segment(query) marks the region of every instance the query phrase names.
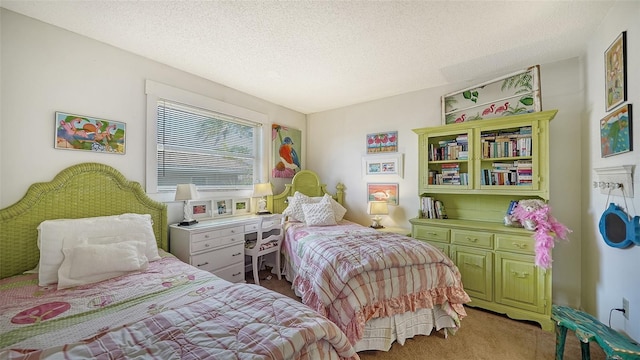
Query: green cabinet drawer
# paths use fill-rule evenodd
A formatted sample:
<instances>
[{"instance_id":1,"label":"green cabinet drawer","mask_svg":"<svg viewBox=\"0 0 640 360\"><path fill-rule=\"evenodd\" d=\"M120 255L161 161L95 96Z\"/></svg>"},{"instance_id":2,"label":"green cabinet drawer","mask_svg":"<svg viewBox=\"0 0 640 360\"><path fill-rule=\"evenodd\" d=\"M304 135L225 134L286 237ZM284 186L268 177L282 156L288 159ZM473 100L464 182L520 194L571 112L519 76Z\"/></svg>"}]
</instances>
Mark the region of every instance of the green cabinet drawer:
<instances>
[{"instance_id":1,"label":"green cabinet drawer","mask_svg":"<svg viewBox=\"0 0 640 360\"><path fill-rule=\"evenodd\" d=\"M450 245L446 244L448 243L438 242L434 242L422 240L420 240L433 246L441 251L448 257L450 256Z\"/></svg>"},{"instance_id":2,"label":"green cabinet drawer","mask_svg":"<svg viewBox=\"0 0 640 360\"><path fill-rule=\"evenodd\" d=\"M439 242L449 243L449 237L450 231L448 228L444 228L431 226L417 225L413 225L413 237L420 240L423 240Z\"/></svg>"},{"instance_id":3,"label":"green cabinet drawer","mask_svg":"<svg viewBox=\"0 0 640 360\"><path fill-rule=\"evenodd\" d=\"M475 231L468 231L464 230L452 229L451 234L452 243L454 244L477 247L482 248L489 249L493 249L493 234L491 233Z\"/></svg>"},{"instance_id":4,"label":"green cabinet drawer","mask_svg":"<svg viewBox=\"0 0 640 360\"><path fill-rule=\"evenodd\" d=\"M535 255L534 242L532 237L515 236L496 234L496 250L512 252L531 255Z\"/></svg>"}]
</instances>

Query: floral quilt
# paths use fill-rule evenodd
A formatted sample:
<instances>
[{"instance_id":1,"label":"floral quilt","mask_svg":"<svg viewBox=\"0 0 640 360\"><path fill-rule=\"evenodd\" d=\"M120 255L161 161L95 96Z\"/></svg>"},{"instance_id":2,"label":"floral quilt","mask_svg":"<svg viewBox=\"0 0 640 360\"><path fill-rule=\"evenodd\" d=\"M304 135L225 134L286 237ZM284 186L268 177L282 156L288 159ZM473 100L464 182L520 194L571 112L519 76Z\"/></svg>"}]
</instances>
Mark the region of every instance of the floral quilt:
<instances>
[{"instance_id":1,"label":"floral quilt","mask_svg":"<svg viewBox=\"0 0 640 360\"><path fill-rule=\"evenodd\" d=\"M334 324L299 302L258 286L246 284L232 284L169 256L149 264L149 269L94 284L59 291L54 287L38 287L37 274L11 277L0 281L0 359L83 358L135 358L190 359L218 358L261 359L354 359L358 358L343 332Z\"/></svg>"}]
</instances>

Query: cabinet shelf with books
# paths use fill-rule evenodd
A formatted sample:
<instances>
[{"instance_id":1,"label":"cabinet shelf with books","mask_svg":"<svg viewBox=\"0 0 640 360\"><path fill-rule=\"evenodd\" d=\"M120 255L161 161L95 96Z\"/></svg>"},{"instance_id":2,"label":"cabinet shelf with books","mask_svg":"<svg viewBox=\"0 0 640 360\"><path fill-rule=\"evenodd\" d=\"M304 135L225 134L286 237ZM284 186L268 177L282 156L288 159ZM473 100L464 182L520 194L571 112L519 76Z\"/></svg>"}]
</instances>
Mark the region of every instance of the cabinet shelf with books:
<instances>
[{"instance_id":1,"label":"cabinet shelf with books","mask_svg":"<svg viewBox=\"0 0 640 360\"><path fill-rule=\"evenodd\" d=\"M556 114L557 110L552 110L487 120L483 120L417 129L413 130L419 135L419 192L431 194L458 194L503 195L537 197L548 199L549 190L548 163L549 123Z\"/></svg>"},{"instance_id":2,"label":"cabinet shelf with books","mask_svg":"<svg viewBox=\"0 0 640 360\"><path fill-rule=\"evenodd\" d=\"M437 247L450 257L460 270L465 289L473 300L468 304L504 314L513 318L536 321L546 330L553 331L551 317L552 270L539 268L534 265L534 244L530 232L524 229L504 226L504 217L511 203L528 198L549 199L549 125L558 110L552 110L521 115L417 129L419 143L419 189L420 209L418 217L411 219L413 237ZM449 173L455 177L456 172L467 176L467 184L441 184L434 180L438 174ZM454 153L465 135L467 151L452 158L441 155ZM524 272L528 276L518 276Z\"/></svg>"}]
</instances>

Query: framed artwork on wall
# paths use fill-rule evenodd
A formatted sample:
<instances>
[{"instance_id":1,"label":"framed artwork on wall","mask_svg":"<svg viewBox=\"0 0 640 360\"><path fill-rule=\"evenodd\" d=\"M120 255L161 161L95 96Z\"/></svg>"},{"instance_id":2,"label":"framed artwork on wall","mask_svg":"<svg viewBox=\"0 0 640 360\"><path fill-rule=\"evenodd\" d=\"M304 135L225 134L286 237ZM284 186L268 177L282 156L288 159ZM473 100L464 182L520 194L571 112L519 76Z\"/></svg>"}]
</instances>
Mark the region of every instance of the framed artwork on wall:
<instances>
[{"instance_id":1,"label":"framed artwork on wall","mask_svg":"<svg viewBox=\"0 0 640 360\"><path fill-rule=\"evenodd\" d=\"M618 36L605 52L604 57L605 62L606 106L606 111L610 111L618 105L621 104L627 100L626 65L626 30Z\"/></svg>"},{"instance_id":2,"label":"framed artwork on wall","mask_svg":"<svg viewBox=\"0 0 640 360\"><path fill-rule=\"evenodd\" d=\"M363 164L363 175L397 175L401 177L403 176L403 154L396 153L398 154L382 155L374 155L364 156L362 160Z\"/></svg>"},{"instance_id":3,"label":"framed artwork on wall","mask_svg":"<svg viewBox=\"0 0 640 360\"><path fill-rule=\"evenodd\" d=\"M504 116L521 114L541 111L541 93L539 69L539 64L468 88L444 95L441 99L442 125L478 120L489 119Z\"/></svg>"},{"instance_id":4,"label":"framed artwork on wall","mask_svg":"<svg viewBox=\"0 0 640 360\"><path fill-rule=\"evenodd\" d=\"M301 144L302 134L300 130L294 129L276 124L272 124L272 136L273 158L272 178L292 178L297 172L301 170Z\"/></svg>"},{"instance_id":5,"label":"framed artwork on wall","mask_svg":"<svg viewBox=\"0 0 640 360\"><path fill-rule=\"evenodd\" d=\"M389 132L367 134L366 139L366 144L367 154L381 153L394 152L398 151L398 131L391 131Z\"/></svg>"},{"instance_id":6,"label":"framed artwork on wall","mask_svg":"<svg viewBox=\"0 0 640 360\"><path fill-rule=\"evenodd\" d=\"M399 200L398 183L367 183L367 202L372 201L386 201L390 205L399 205Z\"/></svg>"},{"instance_id":7,"label":"framed artwork on wall","mask_svg":"<svg viewBox=\"0 0 640 360\"><path fill-rule=\"evenodd\" d=\"M125 154L125 139L126 127L125 123L81 115L72 114L63 112L55 112L55 142L54 147L57 149L78 150L102 153L117 154Z\"/></svg>"},{"instance_id":8,"label":"framed artwork on wall","mask_svg":"<svg viewBox=\"0 0 640 360\"><path fill-rule=\"evenodd\" d=\"M618 108L608 115L603 118L600 122L601 156L606 157L632 151L633 142L632 135L632 109L631 104L626 104Z\"/></svg>"},{"instance_id":9,"label":"framed artwork on wall","mask_svg":"<svg viewBox=\"0 0 640 360\"><path fill-rule=\"evenodd\" d=\"M212 217L211 208L211 201L191 201L189 204L191 208L192 214L193 219L199 219L208 218Z\"/></svg>"}]
</instances>

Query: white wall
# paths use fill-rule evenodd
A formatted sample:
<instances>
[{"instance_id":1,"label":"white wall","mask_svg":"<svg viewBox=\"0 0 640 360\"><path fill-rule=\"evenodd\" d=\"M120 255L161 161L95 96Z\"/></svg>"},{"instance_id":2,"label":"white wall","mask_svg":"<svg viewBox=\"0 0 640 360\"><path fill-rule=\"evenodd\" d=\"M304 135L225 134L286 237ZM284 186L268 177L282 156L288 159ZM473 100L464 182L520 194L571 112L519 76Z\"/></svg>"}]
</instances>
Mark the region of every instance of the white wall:
<instances>
[{"instance_id":1,"label":"white wall","mask_svg":"<svg viewBox=\"0 0 640 360\"><path fill-rule=\"evenodd\" d=\"M583 137L590 146L583 146L582 158L583 196L582 216L584 225L582 240L582 296L584 308L589 312L595 315L604 323L608 323L610 309L622 306L622 297L626 297L630 303L630 317L627 321L620 313L614 312L611 317L611 324L613 328L621 330L639 342L640 340L640 246L633 246L626 249L618 249L607 246L600 235L598 227L599 219L608 202L613 202L626 209L624 198L617 196L609 198L588 184L597 179L594 169L622 165L635 165L634 178L634 198L626 198L630 215L640 215L640 194L638 168L640 164L638 155L640 134L639 124L640 88L640 69L638 65L640 55L640 2L618 2L608 14L589 44L585 62L585 70L587 75L585 112L586 117L582 130ZM622 31L627 31L627 103L632 104L633 120L634 124L633 129L634 148L632 152L604 158L600 155L600 144L599 121L608 113L605 111L604 52Z\"/></svg>"},{"instance_id":2,"label":"white wall","mask_svg":"<svg viewBox=\"0 0 640 360\"><path fill-rule=\"evenodd\" d=\"M59 171L71 165L83 162L98 162L113 166L124 174L126 178L145 184L145 151L146 109L145 80L148 79L266 114L270 121L306 131L306 119L305 115L248 95L102 43L1 8L2 51L1 56L2 91L0 133L0 208L11 205L22 197L31 183L51 180ZM126 155L118 155L54 149L54 111L61 111L125 122L127 127ZM182 218L180 203L171 203L169 210L169 220L174 223ZM266 143L272 141L269 123L264 132ZM266 178L271 162L267 156L264 160L265 174L261 177ZM172 193L158 199L172 199Z\"/></svg>"}]
</instances>

